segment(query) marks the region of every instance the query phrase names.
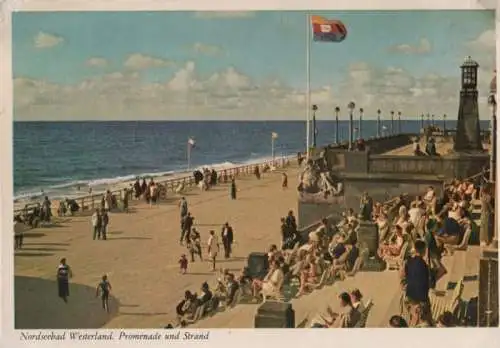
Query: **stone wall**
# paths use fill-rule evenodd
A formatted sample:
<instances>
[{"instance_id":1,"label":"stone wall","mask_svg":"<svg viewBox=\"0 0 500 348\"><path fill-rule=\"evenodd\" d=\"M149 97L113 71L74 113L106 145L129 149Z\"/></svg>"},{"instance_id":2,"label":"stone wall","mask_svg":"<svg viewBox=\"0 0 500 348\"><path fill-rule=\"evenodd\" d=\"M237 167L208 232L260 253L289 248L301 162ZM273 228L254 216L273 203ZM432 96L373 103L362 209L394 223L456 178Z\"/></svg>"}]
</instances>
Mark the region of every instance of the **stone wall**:
<instances>
[{"instance_id":1,"label":"stone wall","mask_svg":"<svg viewBox=\"0 0 500 348\"><path fill-rule=\"evenodd\" d=\"M420 156L371 155L368 160L368 173L396 173L421 174L425 175L431 174L443 176L449 179L454 177L461 178L469 177L478 173L485 166L489 164L489 158L488 154L479 154L475 155L462 154L458 155L450 155L438 157Z\"/></svg>"},{"instance_id":2,"label":"stone wall","mask_svg":"<svg viewBox=\"0 0 500 348\"><path fill-rule=\"evenodd\" d=\"M298 207L298 212L297 216L298 220L298 229L300 230L308 227L312 225L318 224L321 219L330 216L336 216L340 217L340 215L345 209L345 204L339 200L335 203L325 202L314 202L299 200Z\"/></svg>"},{"instance_id":3,"label":"stone wall","mask_svg":"<svg viewBox=\"0 0 500 348\"><path fill-rule=\"evenodd\" d=\"M368 192L371 197L376 201L384 202L392 198L404 193L411 195L421 195L426 192L427 186L433 186L439 195L442 191L443 181L435 176L419 176L397 175L355 175L346 173L341 177L344 183L345 201L344 207L353 209L357 212L359 209L361 196L364 191Z\"/></svg>"}]
</instances>

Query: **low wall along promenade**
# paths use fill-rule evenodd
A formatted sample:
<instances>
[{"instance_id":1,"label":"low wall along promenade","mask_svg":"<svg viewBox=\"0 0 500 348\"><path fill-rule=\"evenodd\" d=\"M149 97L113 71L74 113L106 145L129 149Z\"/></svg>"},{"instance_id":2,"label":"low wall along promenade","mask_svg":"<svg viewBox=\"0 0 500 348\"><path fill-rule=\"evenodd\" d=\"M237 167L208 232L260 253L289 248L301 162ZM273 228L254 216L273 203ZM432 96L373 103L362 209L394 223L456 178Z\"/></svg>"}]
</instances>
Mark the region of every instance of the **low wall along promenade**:
<instances>
[{"instance_id":1,"label":"low wall along promenade","mask_svg":"<svg viewBox=\"0 0 500 348\"><path fill-rule=\"evenodd\" d=\"M218 177L223 182L230 181L231 176L237 178L243 175L253 175L255 167L258 166L261 173L268 167L282 168L288 165L296 156L289 156L267 161L231 167L217 170ZM168 178L164 180L154 180L160 187L160 199L165 198L174 193L182 182L185 191L195 187L195 181L192 173L182 173ZM89 194L74 198L80 207L79 213L89 212L100 206L101 201L105 195L105 191L101 193ZM31 212L39 202L29 202L23 208L14 208L14 216L25 214ZM110 190L118 202L122 202L124 197L124 188ZM57 215L57 210L59 206L58 201L52 201L52 212L54 216ZM226 176L227 180L223 181Z\"/></svg>"}]
</instances>

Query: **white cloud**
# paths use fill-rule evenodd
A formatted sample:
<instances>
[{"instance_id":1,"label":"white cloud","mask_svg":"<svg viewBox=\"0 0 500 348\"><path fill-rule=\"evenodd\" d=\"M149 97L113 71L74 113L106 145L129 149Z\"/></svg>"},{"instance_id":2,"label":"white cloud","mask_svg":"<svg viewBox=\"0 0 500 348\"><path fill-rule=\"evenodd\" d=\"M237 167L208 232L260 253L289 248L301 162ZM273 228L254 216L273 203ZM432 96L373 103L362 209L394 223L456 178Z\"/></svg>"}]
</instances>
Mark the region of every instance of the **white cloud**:
<instances>
[{"instance_id":1,"label":"white cloud","mask_svg":"<svg viewBox=\"0 0 500 348\"><path fill-rule=\"evenodd\" d=\"M138 71L130 70L97 76L72 85L61 85L18 77L14 82L15 119L40 119L49 115L55 119L135 119L139 116L146 119L194 119L207 118L230 119L303 119L305 112L305 91L291 86L278 78L256 81L234 67L229 67L208 75L200 74L194 61L188 61L164 82L148 83L143 81ZM460 78L458 66L455 76L444 76L433 74L417 77L398 67L375 67L363 62L350 64L338 85L318 86L311 91L311 102L319 106L318 117L331 119L334 107L340 106L344 118L347 102L354 100L358 109L363 106L367 118L376 116L375 111L380 108L383 112L382 116L386 118L390 110L402 111L404 117L416 117L422 113L441 115L445 113L452 118L457 116ZM490 75L480 75L479 87L480 101L487 97ZM480 102L480 115L484 118L488 116L487 105Z\"/></svg>"},{"instance_id":2,"label":"white cloud","mask_svg":"<svg viewBox=\"0 0 500 348\"><path fill-rule=\"evenodd\" d=\"M490 49L494 50L496 46L496 35L494 30L487 30L483 32L477 37L477 38L469 42L468 45L473 48L480 49Z\"/></svg>"},{"instance_id":3,"label":"white cloud","mask_svg":"<svg viewBox=\"0 0 500 348\"><path fill-rule=\"evenodd\" d=\"M143 70L152 68L156 68L173 66L174 62L170 60L144 55L139 53L135 53L128 56L123 65L128 69L137 70Z\"/></svg>"},{"instance_id":4,"label":"white cloud","mask_svg":"<svg viewBox=\"0 0 500 348\"><path fill-rule=\"evenodd\" d=\"M40 31L33 39L34 46L37 48L48 48L56 46L63 43L64 42L64 38L63 37L52 34L47 33Z\"/></svg>"},{"instance_id":5,"label":"white cloud","mask_svg":"<svg viewBox=\"0 0 500 348\"><path fill-rule=\"evenodd\" d=\"M255 16L255 12L251 11L198 11L194 13L194 17L202 19L212 19L233 18L248 18L253 17Z\"/></svg>"},{"instance_id":6,"label":"white cloud","mask_svg":"<svg viewBox=\"0 0 500 348\"><path fill-rule=\"evenodd\" d=\"M389 51L396 52L406 54L423 54L431 52L432 48L430 41L426 38L421 38L418 44L413 45L411 44L400 44L389 47Z\"/></svg>"},{"instance_id":7,"label":"white cloud","mask_svg":"<svg viewBox=\"0 0 500 348\"><path fill-rule=\"evenodd\" d=\"M192 45L191 49L194 53L209 56L216 56L221 55L225 52L224 51L220 46L201 43L197 42Z\"/></svg>"},{"instance_id":8,"label":"white cloud","mask_svg":"<svg viewBox=\"0 0 500 348\"><path fill-rule=\"evenodd\" d=\"M86 66L93 67L102 68L107 66L108 65L108 61L104 58L98 57L92 57L88 59L87 60L85 63Z\"/></svg>"}]
</instances>

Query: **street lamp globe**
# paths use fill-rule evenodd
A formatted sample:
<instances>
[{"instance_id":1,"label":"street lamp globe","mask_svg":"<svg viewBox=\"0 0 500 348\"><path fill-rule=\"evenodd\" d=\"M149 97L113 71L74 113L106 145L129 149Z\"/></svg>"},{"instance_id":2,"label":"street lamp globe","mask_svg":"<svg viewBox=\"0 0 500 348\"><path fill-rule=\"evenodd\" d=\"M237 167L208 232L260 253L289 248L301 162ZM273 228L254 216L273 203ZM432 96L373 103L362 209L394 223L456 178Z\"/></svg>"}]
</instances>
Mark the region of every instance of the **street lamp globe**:
<instances>
[{"instance_id":1,"label":"street lamp globe","mask_svg":"<svg viewBox=\"0 0 500 348\"><path fill-rule=\"evenodd\" d=\"M340 108L338 107L339 106L335 107L335 112L338 113L340 112Z\"/></svg>"},{"instance_id":2,"label":"street lamp globe","mask_svg":"<svg viewBox=\"0 0 500 348\"><path fill-rule=\"evenodd\" d=\"M355 104L352 100L351 103L350 101L347 107L351 112L355 109Z\"/></svg>"},{"instance_id":3,"label":"street lamp globe","mask_svg":"<svg viewBox=\"0 0 500 348\"><path fill-rule=\"evenodd\" d=\"M359 110L360 113L363 113L364 111L363 107L362 109L361 107Z\"/></svg>"},{"instance_id":4,"label":"street lamp globe","mask_svg":"<svg viewBox=\"0 0 500 348\"><path fill-rule=\"evenodd\" d=\"M318 107L315 103L313 106L312 104L312 109L313 111L317 111L318 109Z\"/></svg>"},{"instance_id":5,"label":"street lamp globe","mask_svg":"<svg viewBox=\"0 0 500 348\"><path fill-rule=\"evenodd\" d=\"M379 108L377 111L377 114L381 115L379 114L381 114L381 110Z\"/></svg>"}]
</instances>

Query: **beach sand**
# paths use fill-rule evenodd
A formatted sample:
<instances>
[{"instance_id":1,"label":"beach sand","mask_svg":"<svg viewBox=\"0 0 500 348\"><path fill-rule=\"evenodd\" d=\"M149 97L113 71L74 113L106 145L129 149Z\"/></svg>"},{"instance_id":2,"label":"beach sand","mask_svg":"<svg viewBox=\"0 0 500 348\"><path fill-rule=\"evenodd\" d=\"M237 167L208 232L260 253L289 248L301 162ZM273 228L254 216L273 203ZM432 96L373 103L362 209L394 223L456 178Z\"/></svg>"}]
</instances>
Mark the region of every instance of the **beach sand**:
<instances>
[{"instance_id":1,"label":"beach sand","mask_svg":"<svg viewBox=\"0 0 500 348\"><path fill-rule=\"evenodd\" d=\"M186 248L179 245L180 227L177 200L170 200L152 208L142 202L133 204L130 213L110 213L109 237L107 241L92 240L90 217L65 218L58 227L36 229L26 232L25 247L15 255L15 277L16 328L157 328L172 322L175 316L175 307L187 289L198 292L202 281L215 282L215 274L209 271L209 263L197 261L189 265L188 275L180 275L177 262L181 254L187 253ZM195 227L201 232L203 244L207 242L209 229L214 229L219 235L222 224L227 221L233 226L235 235L234 255L229 261L219 261L218 267L225 267L236 273L244 266L246 258L251 251L265 251L270 244L280 242L280 218L291 209L296 210L297 194L295 188L298 169L290 166L287 170L291 187L284 191L281 187L281 171L265 174L260 181L253 176L242 176L237 180L238 192L237 200L230 201L228 184L206 192L195 189L185 195L195 220ZM69 303L65 303L57 297L55 273L59 260L65 256L74 273L71 283ZM95 296L95 287L103 274L107 274L112 285L111 313L107 314L100 308L100 301Z\"/></svg>"}]
</instances>

